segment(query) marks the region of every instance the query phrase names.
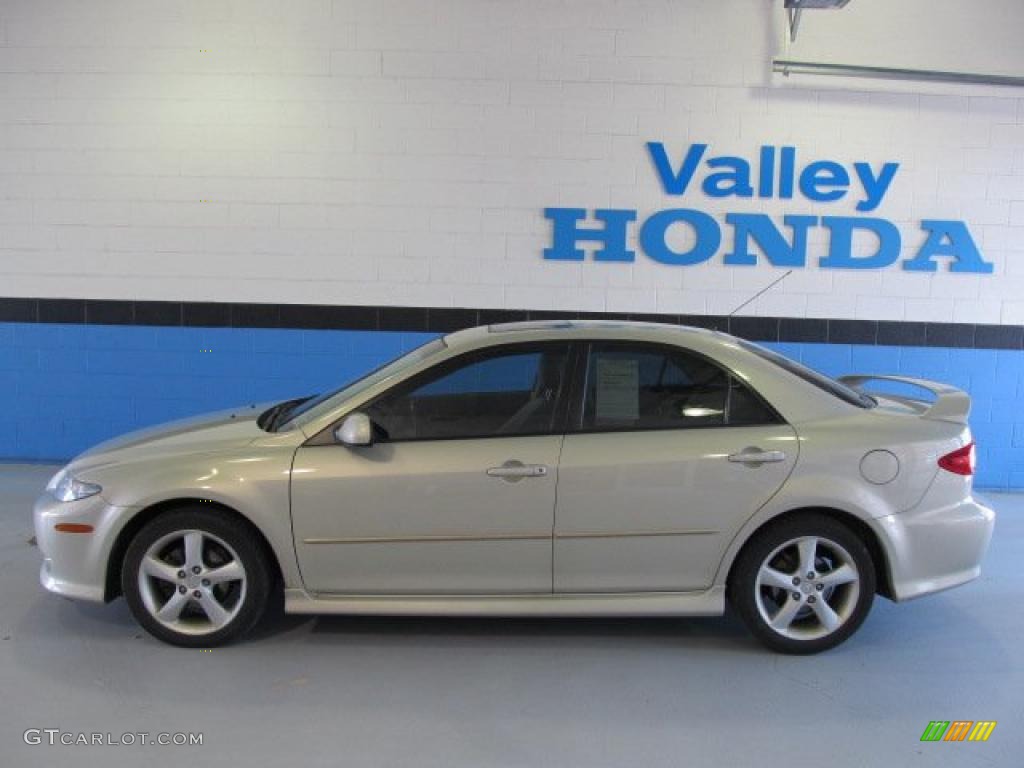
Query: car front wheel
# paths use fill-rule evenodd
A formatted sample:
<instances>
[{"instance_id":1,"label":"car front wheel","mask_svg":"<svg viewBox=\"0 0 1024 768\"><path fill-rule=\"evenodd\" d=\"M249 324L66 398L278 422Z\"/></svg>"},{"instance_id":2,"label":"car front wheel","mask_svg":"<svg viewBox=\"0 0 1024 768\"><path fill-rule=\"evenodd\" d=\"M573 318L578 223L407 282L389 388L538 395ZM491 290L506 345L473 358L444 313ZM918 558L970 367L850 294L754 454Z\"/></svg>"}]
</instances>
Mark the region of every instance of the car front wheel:
<instances>
[{"instance_id":1,"label":"car front wheel","mask_svg":"<svg viewBox=\"0 0 1024 768\"><path fill-rule=\"evenodd\" d=\"M176 510L161 515L143 527L129 545L122 570L122 590L136 620L155 637L171 644L189 647L210 647L231 641L252 628L263 613L267 603L271 579L258 539L246 524L223 513L202 508Z\"/></svg>"},{"instance_id":2,"label":"car front wheel","mask_svg":"<svg viewBox=\"0 0 1024 768\"><path fill-rule=\"evenodd\" d=\"M765 528L745 548L738 559L729 585L731 601L750 630L760 641L773 650L794 654L818 653L842 643L856 631L869 612L875 592L875 570L869 551L860 538L844 524L823 515L801 514L786 518Z\"/></svg>"}]
</instances>

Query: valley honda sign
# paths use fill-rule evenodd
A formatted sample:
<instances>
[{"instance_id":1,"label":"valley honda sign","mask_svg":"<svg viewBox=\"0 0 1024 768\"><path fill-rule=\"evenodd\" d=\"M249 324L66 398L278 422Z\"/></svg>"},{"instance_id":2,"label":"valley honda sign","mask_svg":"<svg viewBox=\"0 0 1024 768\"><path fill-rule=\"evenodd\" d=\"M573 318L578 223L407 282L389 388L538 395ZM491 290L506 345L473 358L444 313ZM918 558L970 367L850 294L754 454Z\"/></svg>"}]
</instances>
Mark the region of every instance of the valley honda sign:
<instances>
[{"instance_id":1,"label":"valley honda sign","mask_svg":"<svg viewBox=\"0 0 1024 768\"><path fill-rule=\"evenodd\" d=\"M768 215L753 213L726 213L724 220L734 231L732 250L722 255L722 264L733 266L757 265L759 256L750 249L756 245L770 265L797 269L808 266L808 230L819 225L830 231L828 251L817 257L817 267L829 269L881 269L900 262L903 271L934 272L943 267L951 273L992 273L993 265L985 260L964 221L925 218L919 223L926 239L914 255L901 259L903 247L900 231L892 221L876 216L785 215L782 219L785 234ZM708 198L793 199L797 194L814 203L826 204L850 197L858 214L870 214L880 207L900 167L897 162L886 162L877 170L865 162L854 162L850 168L832 160L816 160L801 166L795 146L761 146L756 162L732 155L709 156L709 144L693 144L675 161L663 143L648 142L646 147L665 195L682 197L699 188ZM639 214L632 209L545 208L543 215L553 223L551 246L543 251L544 260L583 261L587 257L579 243L597 243L591 259L598 262L634 262L638 254L628 248L628 234ZM686 266L704 263L718 254L722 243L722 225L713 216L696 208L676 207L655 212L639 225L639 247L648 258L665 265ZM689 250L676 250L666 241L670 227L689 226L694 236ZM874 253L853 255L853 236L858 230L871 232L879 243Z\"/></svg>"}]
</instances>

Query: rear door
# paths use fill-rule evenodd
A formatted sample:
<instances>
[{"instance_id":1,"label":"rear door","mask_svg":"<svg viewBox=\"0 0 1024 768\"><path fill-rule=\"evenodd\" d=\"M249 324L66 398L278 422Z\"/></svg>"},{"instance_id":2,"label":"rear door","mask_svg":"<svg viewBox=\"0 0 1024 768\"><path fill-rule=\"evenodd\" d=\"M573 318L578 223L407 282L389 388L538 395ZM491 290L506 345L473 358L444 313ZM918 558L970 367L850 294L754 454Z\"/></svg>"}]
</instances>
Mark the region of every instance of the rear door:
<instances>
[{"instance_id":1,"label":"rear door","mask_svg":"<svg viewBox=\"0 0 1024 768\"><path fill-rule=\"evenodd\" d=\"M740 526L782 486L796 462L798 447L795 432L747 384L707 358L679 347L645 343L593 342L586 345L561 458L553 546L555 592L685 591L709 587L724 549Z\"/></svg>"}]
</instances>

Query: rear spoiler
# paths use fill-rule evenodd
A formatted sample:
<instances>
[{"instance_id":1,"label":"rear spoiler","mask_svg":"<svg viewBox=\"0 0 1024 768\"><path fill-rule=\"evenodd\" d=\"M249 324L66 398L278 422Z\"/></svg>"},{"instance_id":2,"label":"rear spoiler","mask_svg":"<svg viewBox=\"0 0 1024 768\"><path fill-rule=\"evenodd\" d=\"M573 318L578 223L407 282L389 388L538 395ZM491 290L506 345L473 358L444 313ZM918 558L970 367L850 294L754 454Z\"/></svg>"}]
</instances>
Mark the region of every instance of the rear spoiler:
<instances>
[{"instance_id":1,"label":"rear spoiler","mask_svg":"<svg viewBox=\"0 0 1024 768\"><path fill-rule=\"evenodd\" d=\"M863 386L866 382L874 380L895 382L915 386L929 391L936 396L936 400L930 404L911 398L886 395L917 409L923 418L960 424L967 424L971 402L970 397L966 392L945 384L929 380L891 375L858 375L841 376L837 381L859 392L864 392Z\"/></svg>"}]
</instances>

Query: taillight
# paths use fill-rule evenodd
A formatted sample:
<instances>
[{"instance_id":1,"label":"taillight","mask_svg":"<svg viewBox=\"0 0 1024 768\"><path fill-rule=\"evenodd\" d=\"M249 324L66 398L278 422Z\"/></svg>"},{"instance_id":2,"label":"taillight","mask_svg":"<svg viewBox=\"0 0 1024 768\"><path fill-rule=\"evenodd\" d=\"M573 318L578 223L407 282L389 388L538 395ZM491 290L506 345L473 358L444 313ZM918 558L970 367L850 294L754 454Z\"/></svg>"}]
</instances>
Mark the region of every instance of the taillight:
<instances>
[{"instance_id":1,"label":"taillight","mask_svg":"<svg viewBox=\"0 0 1024 768\"><path fill-rule=\"evenodd\" d=\"M956 450L939 458L938 463L939 467L956 474L967 476L973 475L976 464L976 455L974 442L972 442Z\"/></svg>"}]
</instances>

